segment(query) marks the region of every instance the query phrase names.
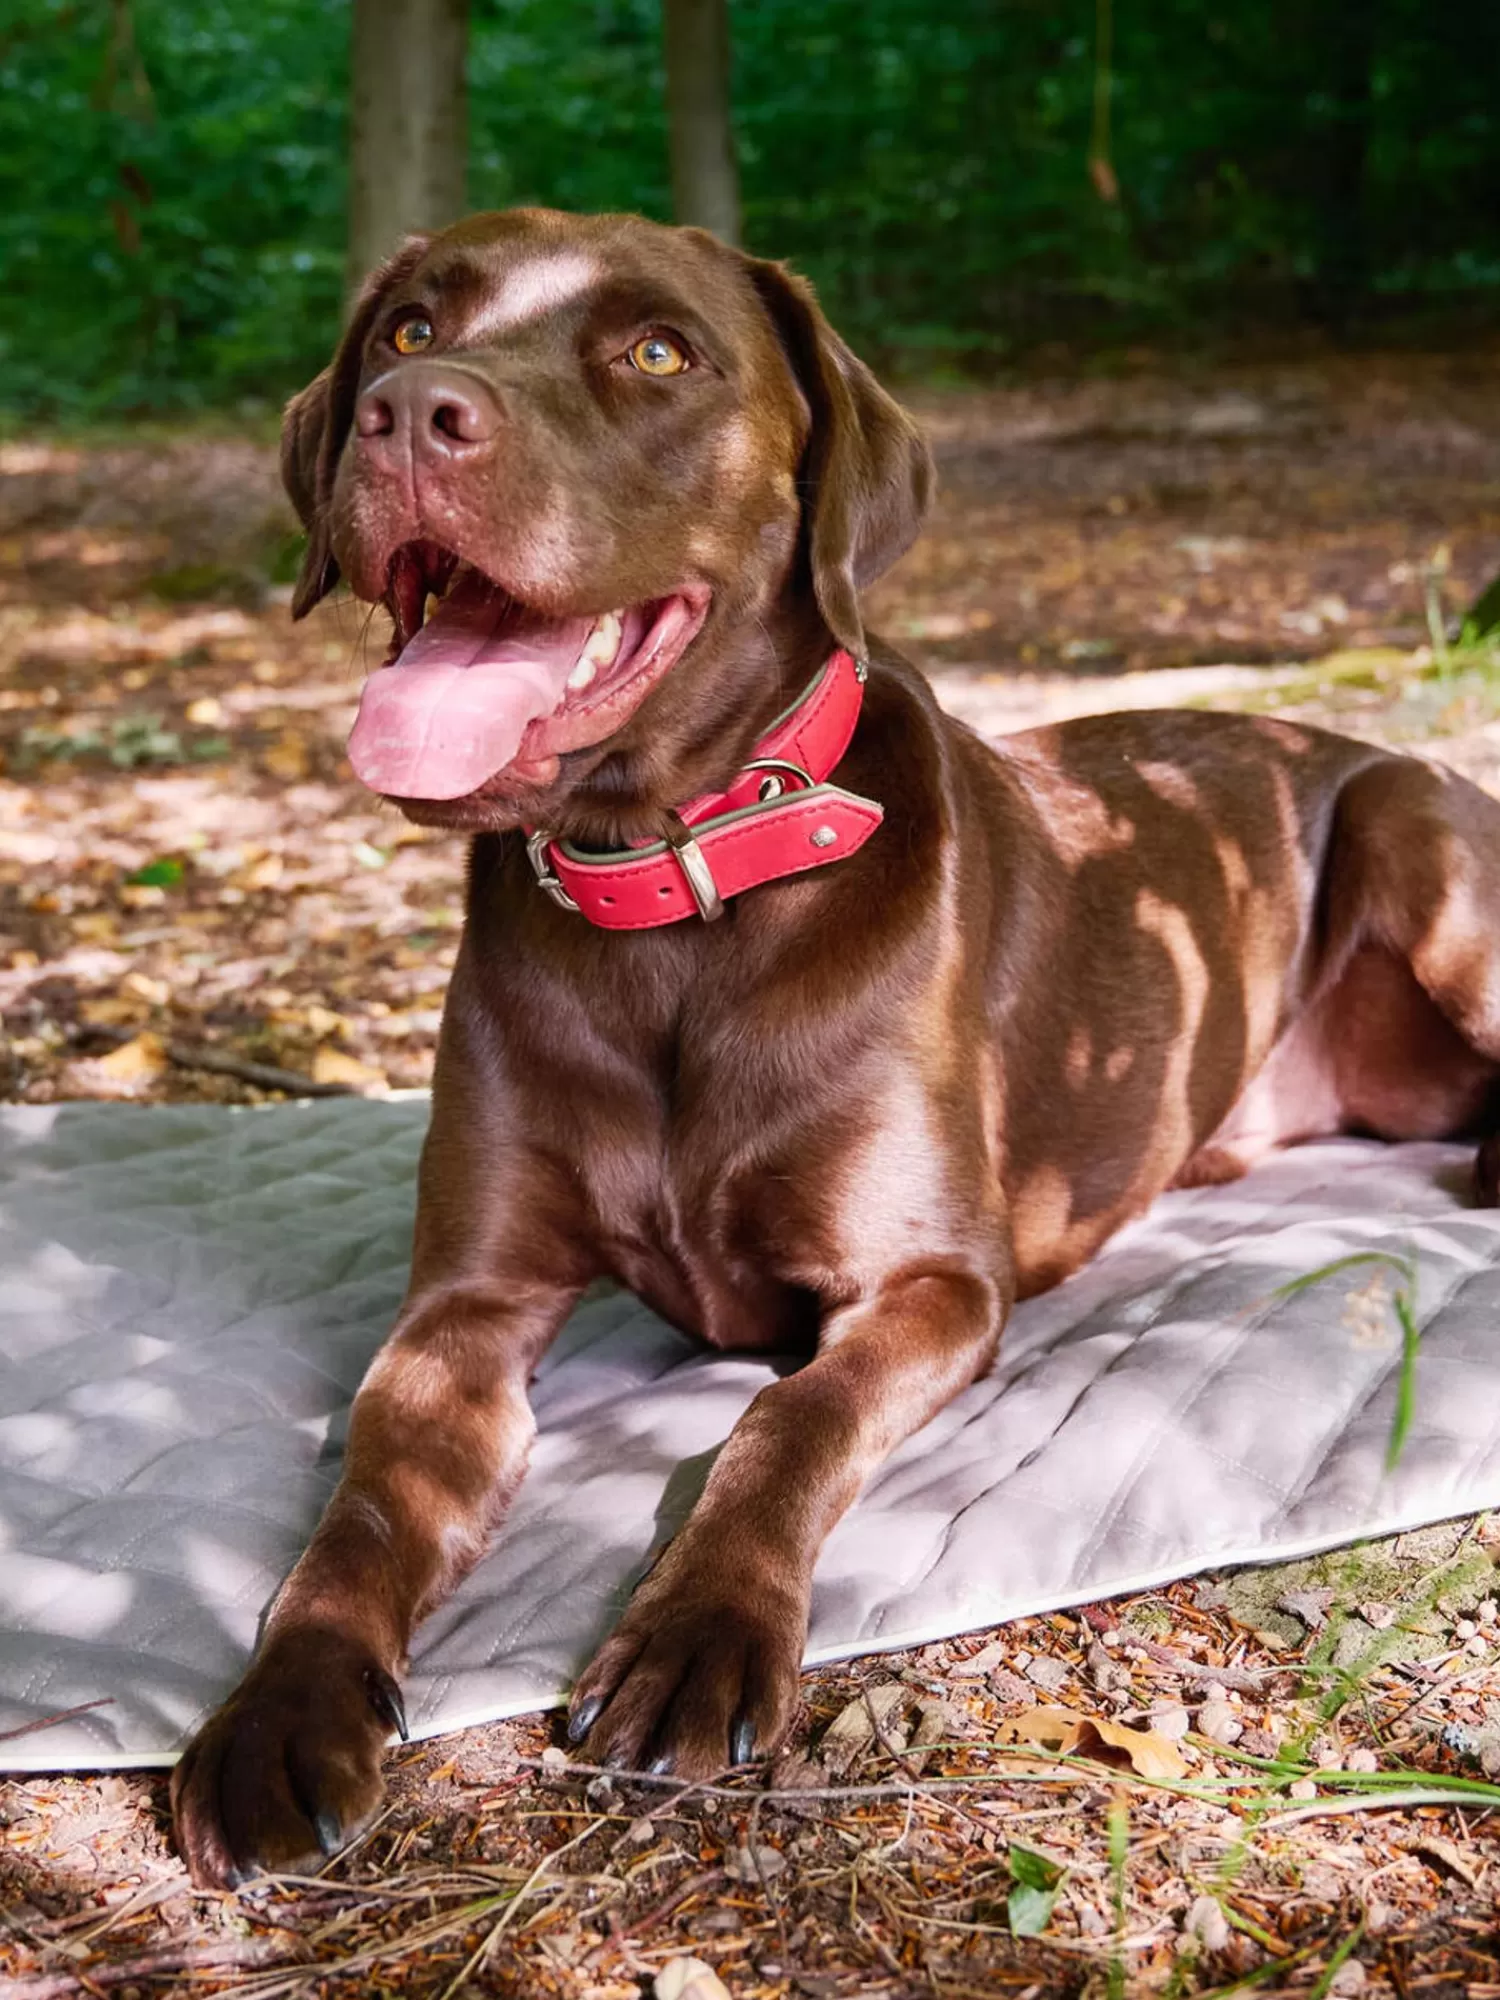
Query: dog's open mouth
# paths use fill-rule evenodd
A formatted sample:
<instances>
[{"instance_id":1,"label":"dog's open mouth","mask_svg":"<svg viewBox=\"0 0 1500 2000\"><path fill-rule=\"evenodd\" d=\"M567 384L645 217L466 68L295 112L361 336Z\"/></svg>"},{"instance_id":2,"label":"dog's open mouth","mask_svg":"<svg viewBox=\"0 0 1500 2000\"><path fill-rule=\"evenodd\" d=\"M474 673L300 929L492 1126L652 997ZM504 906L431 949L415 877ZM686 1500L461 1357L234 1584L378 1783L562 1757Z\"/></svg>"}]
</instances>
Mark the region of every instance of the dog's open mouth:
<instances>
[{"instance_id":1,"label":"dog's open mouth","mask_svg":"<svg viewBox=\"0 0 1500 2000\"><path fill-rule=\"evenodd\" d=\"M365 785L390 797L437 801L465 798L501 775L532 787L552 782L563 752L599 742L622 724L678 658L698 630L708 609L708 592L695 588L592 616L549 617L519 602L480 571L432 542L403 546L393 559L386 600L394 618L393 656L366 681L348 749L354 769Z\"/></svg>"}]
</instances>

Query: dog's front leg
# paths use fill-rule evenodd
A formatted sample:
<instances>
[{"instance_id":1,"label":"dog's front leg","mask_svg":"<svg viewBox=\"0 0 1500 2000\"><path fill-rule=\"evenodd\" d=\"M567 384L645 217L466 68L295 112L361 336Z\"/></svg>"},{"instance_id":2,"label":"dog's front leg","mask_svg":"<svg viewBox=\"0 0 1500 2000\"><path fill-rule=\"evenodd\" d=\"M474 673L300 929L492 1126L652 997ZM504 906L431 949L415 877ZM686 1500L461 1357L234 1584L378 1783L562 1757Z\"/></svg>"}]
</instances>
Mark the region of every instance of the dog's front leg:
<instances>
[{"instance_id":1,"label":"dog's front leg","mask_svg":"<svg viewBox=\"0 0 1500 2000\"><path fill-rule=\"evenodd\" d=\"M981 1373L993 1356L1008 1299L1000 1282L970 1267L930 1266L894 1274L868 1298L840 1309L825 1320L816 1357L801 1371L762 1390L731 1434L686 1525L639 1585L619 1625L579 1681L571 1702L569 1734L608 1764L699 1777L776 1746L790 1724L806 1636L813 1566L831 1528L880 1461Z\"/></svg>"},{"instance_id":2,"label":"dog's front leg","mask_svg":"<svg viewBox=\"0 0 1500 2000\"><path fill-rule=\"evenodd\" d=\"M353 1405L343 1476L311 1543L278 1595L247 1678L193 1739L173 1773L172 1796L179 1844L197 1884L231 1886L258 1869L291 1868L336 1850L365 1823L382 1798L381 1757L385 1741L405 1724L397 1681L413 1627L483 1550L487 1534L523 1473L534 1427L526 1391L531 1367L567 1314L579 1286L507 1277L506 1284L453 1281L412 1296L388 1343L375 1359Z\"/></svg>"}]
</instances>

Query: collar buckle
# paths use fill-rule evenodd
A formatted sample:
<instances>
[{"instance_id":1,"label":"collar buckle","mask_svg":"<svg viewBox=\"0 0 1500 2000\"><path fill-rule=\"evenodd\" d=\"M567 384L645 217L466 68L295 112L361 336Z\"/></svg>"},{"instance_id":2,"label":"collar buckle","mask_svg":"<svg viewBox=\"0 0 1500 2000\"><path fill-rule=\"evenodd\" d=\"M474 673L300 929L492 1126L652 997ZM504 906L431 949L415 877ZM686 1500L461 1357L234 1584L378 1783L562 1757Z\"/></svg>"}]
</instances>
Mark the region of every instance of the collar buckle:
<instances>
[{"instance_id":1,"label":"collar buckle","mask_svg":"<svg viewBox=\"0 0 1500 2000\"><path fill-rule=\"evenodd\" d=\"M538 829L529 836L526 843L527 856L539 887L544 890L558 907L576 914L579 907L553 870L547 853L555 835L548 829Z\"/></svg>"}]
</instances>

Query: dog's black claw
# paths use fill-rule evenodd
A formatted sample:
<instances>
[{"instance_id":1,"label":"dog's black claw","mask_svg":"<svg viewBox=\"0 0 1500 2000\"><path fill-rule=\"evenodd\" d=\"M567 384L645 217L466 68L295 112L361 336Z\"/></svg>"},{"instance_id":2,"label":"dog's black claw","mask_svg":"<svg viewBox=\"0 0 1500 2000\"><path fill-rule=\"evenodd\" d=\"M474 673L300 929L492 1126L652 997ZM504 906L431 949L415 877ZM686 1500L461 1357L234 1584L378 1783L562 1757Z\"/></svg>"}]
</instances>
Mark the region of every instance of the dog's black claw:
<instances>
[{"instance_id":1,"label":"dog's black claw","mask_svg":"<svg viewBox=\"0 0 1500 2000\"><path fill-rule=\"evenodd\" d=\"M409 1730L401 1690L392 1676L377 1667L368 1670L365 1677L368 1696L378 1717L398 1734L403 1743L409 1742Z\"/></svg>"},{"instance_id":2,"label":"dog's black claw","mask_svg":"<svg viewBox=\"0 0 1500 2000\"><path fill-rule=\"evenodd\" d=\"M733 1728L731 1742L731 1760L734 1765L742 1765L752 1761L755 1753L756 1731L754 1723L747 1718L740 1718Z\"/></svg>"},{"instance_id":3,"label":"dog's black claw","mask_svg":"<svg viewBox=\"0 0 1500 2000\"><path fill-rule=\"evenodd\" d=\"M570 1743L578 1744L588 1735L602 1711L604 1705L602 1698L595 1696L587 1699L573 1712L568 1721L566 1732Z\"/></svg>"},{"instance_id":4,"label":"dog's black claw","mask_svg":"<svg viewBox=\"0 0 1500 2000\"><path fill-rule=\"evenodd\" d=\"M326 1809L314 1815L313 1824L318 1844L324 1855L330 1857L338 1852L343 1843L341 1825L336 1815Z\"/></svg>"}]
</instances>

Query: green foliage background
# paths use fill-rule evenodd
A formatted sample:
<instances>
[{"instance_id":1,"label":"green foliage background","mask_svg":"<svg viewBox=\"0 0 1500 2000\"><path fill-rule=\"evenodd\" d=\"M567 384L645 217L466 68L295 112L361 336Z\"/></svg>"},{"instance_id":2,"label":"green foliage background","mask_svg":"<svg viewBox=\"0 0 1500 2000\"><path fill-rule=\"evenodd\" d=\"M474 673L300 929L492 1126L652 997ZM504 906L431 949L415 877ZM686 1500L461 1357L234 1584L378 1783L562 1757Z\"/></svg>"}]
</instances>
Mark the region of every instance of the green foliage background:
<instances>
[{"instance_id":1,"label":"green foliage background","mask_svg":"<svg viewBox=\"0 0 1500 2000\"><path fill-rule=\"evenodd\" d=\"M838 320L877 357L982 365L1043 336L1105 341L1173 328L1312 319L1357 327L1392 309L1500 305L1500 7L1387 0L1115 0L1114 159L1123 198L1104 202L1085 174L1094 81L1095 0L743 0L734 8L736 109L750 245L792 259L817 280ZM11 194L0 206L0 404L43 416L271 404L320 366L337 323L342 279L348 10L336 0L4 0L0 20L0 168ZM656 0L474 0L471 201L668 211Z\"/></svg>"}]
</instances>

